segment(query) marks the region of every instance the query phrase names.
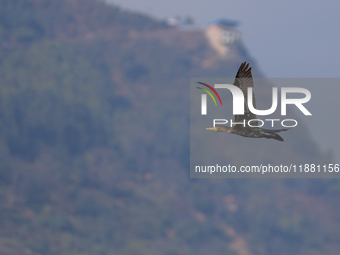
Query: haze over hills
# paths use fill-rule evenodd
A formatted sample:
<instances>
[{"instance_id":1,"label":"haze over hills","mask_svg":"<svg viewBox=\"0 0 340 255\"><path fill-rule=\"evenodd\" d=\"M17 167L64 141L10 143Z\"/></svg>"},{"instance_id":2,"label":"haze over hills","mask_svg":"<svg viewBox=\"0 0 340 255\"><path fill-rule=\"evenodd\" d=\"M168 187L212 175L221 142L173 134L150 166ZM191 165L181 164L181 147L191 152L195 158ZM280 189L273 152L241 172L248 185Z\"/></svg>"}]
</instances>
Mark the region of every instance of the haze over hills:
<instances>
[{"instance_id":1,"label":"haze over hills","mask_svg":"<svg viewBox=\"0 0 340 255\"><path fill-rule=\"evenodd\" d=\"M338 208L340 185L337 180L313 180L189 179L189 77L233 77L241 61L249 61L254 68L254 75L260 78L261 74L242 43L237 44L234 56L226 60L220 59L209 46L202 31L182 31L137 13L130 13L94 0L52 0L47 2L38 0L0 0L0 158L0 254L173 254L337 254L339 249ZM258 155L272 156L274 164L278 158L306 160L306 162L327 160L328 156L322 154L302 125L301 128L287 134L285 142L278 147L276 143L261 142L261 150L252 154L246 142L235 136L228 136L228 142L234 146L229 147L226 156L232 163L242 160L240 152L246 153L249 159L259 160ZM256 92L259 100L268 100L260 86ZM221 143L217 149L226 148Z\"/></svg>"}]
</instances>

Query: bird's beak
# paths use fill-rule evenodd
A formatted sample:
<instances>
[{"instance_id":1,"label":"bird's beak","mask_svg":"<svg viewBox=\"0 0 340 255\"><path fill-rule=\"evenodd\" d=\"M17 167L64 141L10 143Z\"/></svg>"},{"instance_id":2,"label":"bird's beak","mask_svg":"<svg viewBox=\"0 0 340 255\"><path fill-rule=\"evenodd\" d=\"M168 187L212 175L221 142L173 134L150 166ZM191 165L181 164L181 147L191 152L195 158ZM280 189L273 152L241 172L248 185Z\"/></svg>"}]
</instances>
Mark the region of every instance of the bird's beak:
<instances>
[{"instance_id":1,"label":"bird's beak","mask_svg":"<svg viewBox=\"0 0 340 255\"><path fill-rule=\"evenodd\" d=\"M213 127L209 128L206 128L206 130L210 130L215 131L217 130Z\"/></svg>"}]
</instances>

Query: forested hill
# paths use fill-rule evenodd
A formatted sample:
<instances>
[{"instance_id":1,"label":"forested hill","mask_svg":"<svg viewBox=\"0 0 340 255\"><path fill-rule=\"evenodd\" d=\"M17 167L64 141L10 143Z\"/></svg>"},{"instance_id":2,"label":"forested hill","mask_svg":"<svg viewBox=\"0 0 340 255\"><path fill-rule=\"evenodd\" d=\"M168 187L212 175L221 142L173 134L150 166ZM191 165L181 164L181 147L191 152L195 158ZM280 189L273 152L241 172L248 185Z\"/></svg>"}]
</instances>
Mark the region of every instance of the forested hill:
<instances>
[{"instance_id":1,"label":"forested hill","mask_svg":"<svg viewBox=\"0 0 340 255\"><path fill-rule=\"evenodd\" d=\"M183 31L141 14L131 13L96 0L0 0L0 254L119 254L123 255L230 254L236 255L337 254L339 249L338 208L340 185L337 180L256 180L204 179L189 179L189 77L222 77L233 76L241 62L249 60L254 69L254 76L261 76L256 64L249 56L242 42L237 44L232 58L221 60L209 46L202 31ZM261 150L274 161L278 158L303 160L307 163L314 161L328 161L328 156L322 154L306 130L302 128L286 134L287 140L277 149L275 143L268 143ZM237 136L230 136L230 143L235 145L226 156L231 163L241 160L238 152L244 148ZM264 99L259 87L257 96ZM256 158L256 152L248 156Z\"/></svg>"},{"instance_id":2,"label":"forested hill","mask_svg":"<svg viewBox=\"0 0 340 255\"><path fill-rule=\"evenodd\" d=\"M108 7L104 2L90 0L76 1L64 1L52 0L48 1L38 0L2 0L0 4L1 30L0 37L3 42L27 42L36 41L49 38L58 39L67 38L90 39L92 35L97 37L105 34L116 35L116 40L123 34L123 30L127 29L131 31L144 31L167 27L164 23L157 22L145 16L133 13L123 12L120 9L113 6ZM119 30L122 34L117 33Z\"/></svg>"}]
</instances>

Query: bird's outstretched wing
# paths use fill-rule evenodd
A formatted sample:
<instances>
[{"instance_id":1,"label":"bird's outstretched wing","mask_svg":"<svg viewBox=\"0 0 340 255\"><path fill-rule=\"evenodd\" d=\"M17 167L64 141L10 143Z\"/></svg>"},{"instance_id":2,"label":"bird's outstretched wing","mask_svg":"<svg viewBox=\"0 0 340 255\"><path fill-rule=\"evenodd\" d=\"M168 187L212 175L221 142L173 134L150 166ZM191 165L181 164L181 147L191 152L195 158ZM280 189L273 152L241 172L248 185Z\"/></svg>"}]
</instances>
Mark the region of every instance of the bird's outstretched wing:
<instances>
[{"instance_id":1,"label":"bird's outstretched wing","mask_svg":"<svg viewBox=\"0 0 340 255\"><path fill-rule=\"evenodd\" d=\"M240 67L236 75L234 85L240 88L242 91L244 95L244 107L244 115L235 115L235 122L243 122L244 119L247 125L248 120L254 119L258 119L257 118L256 114L254 114L249 110L247 101L248 101L247 97L248 91L248 87L253 87L253 80L251 71L251 67L249 67L249 63L243 62ZM253 102L253 106L256 108L255 98L254 91L253 92L252 96ZM258 125L257 121L253 121L252 120L251 125L257 126Z\"/></svg>"}]
</instances>

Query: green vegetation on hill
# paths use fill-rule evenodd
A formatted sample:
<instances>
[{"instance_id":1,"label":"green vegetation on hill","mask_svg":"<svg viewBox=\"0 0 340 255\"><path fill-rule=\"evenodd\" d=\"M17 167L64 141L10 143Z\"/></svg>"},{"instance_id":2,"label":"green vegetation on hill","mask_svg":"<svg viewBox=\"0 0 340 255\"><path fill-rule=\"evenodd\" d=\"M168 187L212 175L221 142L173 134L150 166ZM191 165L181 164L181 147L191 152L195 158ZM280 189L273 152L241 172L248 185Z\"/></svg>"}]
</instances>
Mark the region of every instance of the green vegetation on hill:
<instances>
[{"instance_id":1,"label":"green vegetation on hill","mask_svg":"<svg viewBox=\"0 0 340 255\"><path fill-rule=\"evenodd\" d=\"M75 37L91 38L91 36L96 36L114 32L118 30L132 28L137 31L141 31L160 28L166 28L165 23L156 22L149 18L142 15L123 12L118 8L112 6L108 7L103 1L89 0L78 1L68 0L64 1L54 0L45 1L35 0L0 0L0 41L7 42L22 42L24 43L36 41L45 38L63 39Z\"/></svg>"},{"instance_id":2,"label":"green vegetation on hill","mask_svg":"<svg viewBox=\"0 0 340 255\"><path fill-rule=\"evenodd\" d=\"M337 204L340 186L338 180L198 180L189 178L189 77L220 77L233 75L241 59L250 61L241 45L238 58L222 61L214 58L213 52L209 49L201 32L176 30L142 15L127 12L94 0L0 0L0 210L0 254L120 254L125 255L228 254L232 255L259 254L338 254L340 231L335 227L339 222ZM299 131L276 152L270 143L264 150L269 156L278 153L287 159L292 157L311 161L325 159L308 135ZM226 156L231 161L238 161L243 147L234 145L235 152ZM303 139L309 148L296 147ZM230 143L236 144L235 137L231 137Z\"/></svg>"}]
</instances>

